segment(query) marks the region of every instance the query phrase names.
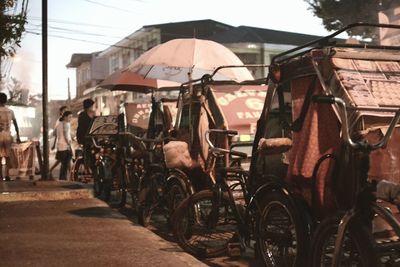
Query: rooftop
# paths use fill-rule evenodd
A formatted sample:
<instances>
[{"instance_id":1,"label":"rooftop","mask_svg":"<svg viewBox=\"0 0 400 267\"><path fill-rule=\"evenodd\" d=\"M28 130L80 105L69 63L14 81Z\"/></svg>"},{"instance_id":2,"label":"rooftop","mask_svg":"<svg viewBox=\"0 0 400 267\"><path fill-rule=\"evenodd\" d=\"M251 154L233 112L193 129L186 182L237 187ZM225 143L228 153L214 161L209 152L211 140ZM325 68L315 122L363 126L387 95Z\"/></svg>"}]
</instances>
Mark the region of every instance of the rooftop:
<instances>
[{"instance_id":1,"label":"rooftop","mask_svg":"<svg viewBox=\"0 0 400 267\"><path fill-rule=\"evenodd\" d=\"M95 52L93 53L76 53L72 54L70 62L65 66L68 68L74 68L79 67L82 63L86 62L91 61L93 55L97 56L96 55L100 52Z\"/></svg>"},{"instance_id":2,"label":"rooftop","mask_svg":"<svg viewBox=\"0 0 400 267\"><path fill-rule=\"evenodd\" d=\"M214 35L211 39L217 42L222 43L243 43L247 42L262 43L282 44L291 45L301 45L319 38L321 38L321 36L312 35L297 33L282 31L261 28L246 26L239 26L230 29L222 33L223 34Z\"/></svg>"}]
</instances>

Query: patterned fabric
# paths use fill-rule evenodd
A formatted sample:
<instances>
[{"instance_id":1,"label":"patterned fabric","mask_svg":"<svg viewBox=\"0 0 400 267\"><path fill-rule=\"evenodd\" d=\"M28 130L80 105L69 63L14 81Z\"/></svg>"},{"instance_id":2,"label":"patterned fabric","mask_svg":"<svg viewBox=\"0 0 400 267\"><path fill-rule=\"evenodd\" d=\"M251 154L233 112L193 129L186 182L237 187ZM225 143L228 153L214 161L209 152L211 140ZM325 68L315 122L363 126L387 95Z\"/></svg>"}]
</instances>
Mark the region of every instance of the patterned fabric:
<instances>
[{"instance_id":1,"label":"patterned fabric","mask_svg":"<svg viewBox=\"0 0 400 267\"><path fill-rule=\"evenodd\" d=\"M287 180L288 183L305 191L306 199L311 202L310 190L311 180L314 169L319 159L324 155L331 153L338 154L342 142L340 135L340 125L338 120L330 105L316 104L311 103L308 111L305 117L303 125L299 132L293 132L292 138L293 142L292 148L289 154L289 164ZM297 119L300 114L303 105L304 99L313 77L310 76L292 81L292 99L293 121ZM319 197L318 201L320 205L324 206L326 201L330 202L325 194L326 189L329 185L331 170L333 166L332 161L328 160L322 164L317 174L316 185ZM322 88L318 82L315 89L315 94L322 93Z\"/></svg>"},{"instance_id":2,"label":"patterned fabric","mask_svg":"<svg viewBox=\"0 0 400 267\"><path fill-rule=\"evenodd\" d=\"M12 144L11 154L10 161L11 162L10 175L21 176L19 177L29 176L33 176L35 173L35 167L39 167L37 163L37 146L39 146L39 142L25 142L18 144Z\"/></svg>"}]
</instances>

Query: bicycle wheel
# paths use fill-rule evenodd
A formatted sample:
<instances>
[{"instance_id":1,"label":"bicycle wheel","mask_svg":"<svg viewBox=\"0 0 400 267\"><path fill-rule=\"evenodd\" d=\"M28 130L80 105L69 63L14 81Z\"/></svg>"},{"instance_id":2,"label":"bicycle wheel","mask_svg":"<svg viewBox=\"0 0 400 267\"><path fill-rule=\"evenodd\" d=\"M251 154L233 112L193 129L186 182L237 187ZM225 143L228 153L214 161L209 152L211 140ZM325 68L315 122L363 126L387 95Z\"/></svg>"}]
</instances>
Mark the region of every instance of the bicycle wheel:
<instances>
[{"instance_id":1,"label":"bicycle wheel","mask_svg":"<svg viewBox=\"0 0 400 267\"><path fill-rule=\"evenodd\" d=\"M309 244L308 230L306 225L299 215L299 210L291 202L286 195L278 191L268 192L259 202L260 208L260 213L257 217L256 226L257 255L259 255L266 266L306 266Z\"/></svg>"},{"instance_id":2,"label":"bicycle wheel","mask_svg":"<svg viewBox=\"0 0 400 267\"><path fill-rule=\"evenodd\" d=\"M135 212L139 210L139 194L141 187L143 177L144 173L144 166L143 168L144 163L140 160L135 159L132 163L132 164L127 166L126 169L127 177L129 177L130 190L131 192L132 208Z\"/></svg>"},{"instance_id":3,"label":"bicycle wheel","mask_svg":"<svg viewBox=\"0 0 400 267\"><path fill-rule=\"evenodd\" d=\"M176 180L173 180L168 183L167 190L167 197L169 213L169 221L171 222L170 218L174 212L180 204L183 201L188 197L190 193L183 186L180 182Z\"/></svg>"},{"instance_id":4,"label":"bicycle wheel","mask_svg":"<svg viewBox=\"0 0 400 267\"><path fill-rule=\"evenodd\" d=\"M95 169L94 178L93 189L95 198L96 197L101 197L101 196L103 192L103 188L104 172L104 168L102 164L96 164Z\"/></svg>"},{"instance_id":5,"label":"bicycle wheel","mask_svg":"<svg viewBox=\"0 0 400 267\"><path fill-rule=\"evenodd\" d=\"M203 190L191 196L183 201L175 211L172 219L173 223L173 232L180 247L189 253L199 258L216 257L226 253L229 241L233 239L237 231L237 223L232 211L231 204L228 196L224 194L219 207L215 205L214 194L211 190Z\"/></svg>"},{"instance_id":6,"label":"bicycle wheel","mask_svg":"<svg viewBox=\"0 0 400 267\"><path fill-rule=\"evenodd\" d=\"M123 208L125 206L126 202L127 189L126 186L126 180L124 171L119 168L114 171L114 177L112 180L108 181L105 182L105 186L106 200L111 207Z\"/></svg>"},{"instance_id":7,"label":"bicycle wheel","mask_svg":"<svg viewBox=\"0 0 400 267\"><path fill-rule=\"evenodd\" d=\"M149 178L142 182L142 186L139 195L138 217L138 221L140 225L146 227L150 225L152 215L156 208L160 205L159 200L160 199L159 195L163 190L162 185L157 182L164 178L164 175L160 173L156 173L152 174L151 173Z\"/></svg>"},{"instance_id":8,"label":"bicycle wheel","mask_svg":"<svg viewBox=\"0 0 400 267\"><path fill-rule=\"evenodd\" d=\"M375 267L379 266L376 253L374 249L375 241L370 230L361 223L352 223L346 232L344 242L342 249L342 253L340 257L339 266ZM312 248L312 266L318 267L323 266L331 266L332 264L336 236L340 219L336 217L332 217L327 219L326 219L318 226L314 236Z\"/></svg>"},{"instance_id":9,"label":"bicycle wheel","mask_svg":"<svg viewBox=\"0 0 400 267\"><path fill-rule=\"evenodd\" d=\"M74 181L78 182L87 183L88 181L88 174L85 167L83 158L79 158L75 161L71 174L71 180Z\"/></svg>"}]
</instances>

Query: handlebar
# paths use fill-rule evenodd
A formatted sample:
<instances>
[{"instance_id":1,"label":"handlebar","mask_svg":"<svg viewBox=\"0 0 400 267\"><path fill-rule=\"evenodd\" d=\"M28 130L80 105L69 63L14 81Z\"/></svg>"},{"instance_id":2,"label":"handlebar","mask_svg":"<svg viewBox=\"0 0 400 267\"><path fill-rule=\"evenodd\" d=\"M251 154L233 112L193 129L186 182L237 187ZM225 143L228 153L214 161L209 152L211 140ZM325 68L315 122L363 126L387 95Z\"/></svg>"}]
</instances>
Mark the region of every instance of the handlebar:
<instances>
[{"instance_id":1,"label":"handlebar","mask_svg":"<svg viewBox=\"0 0 400 267\"><path fill-rule=\"evenodd\" d=\"M94 147L99 149L102 148L101 146L97 144L94 138L92 136L91 140L92 138L92 142L94 146Z\"/></svg>"},{"instance_id":2,"label":"handlebar","mask_svg":"<svg viewBox=\"0 0 400 267\"><path fill-rule=\"evenodd\" d=\"M166 141L173 141L177 139L170 137L155 138L157 139L147 138L139 137L129 132L121 132L120 135L126 135L131 137L136 140L141 141L145 143L162 143Z\"/></svg>"},{"instance_id":3,"label":"handlebar","mask_svg":"<svg viewBox=\"0 0 400 267\"><path fill-rule=\"evenodd\" d=\"M243 158L247 158L248 156L247 154L243 152L226 149L220 148L215 147L211 141L210 140L210 133L219 133L224 134L229 136L233 136L238 134L239 133L235 130L230 130L214 129L210 129L206 131L205 136L206 140L210 147L210 151L213 152L221 154L221 153L228 154L229 154Z\"/></svg>"},{"instance_id":4,"label":"handlebar","mask_svg":"<svg viewBox=\"0 0 400 267\"><path fill-rule=\"evenodd\" d=\"M234 136L238 134L239 133L235 130L231 130L215 129L210 129L206 131L205 136L207 142L211 148L215 148L211 141L210 140L210 133L219 133L231 136Z\"/></svg>"},{"instance_id":5,"label":"handlebar","mask_svg":"<svg viewBox=\"0 0 400 267\"><path fill-rule=\"evenodd\" d=\"M329 104L336 104L340 107L341 111L339 114L341 118L342 122L342 129L343 139L352 147L356 149L363 148L370 150L375 150L382 147L386 146L388 142L394 131L396 125L399 121L400 117L400 109L397 110L389 125L389 127L386 133L382 139L378 142L374 144L369 144L368 142L360 141L353 141L350 135L347 112L346 104L342 98L336 97L332 95L314 95L311 100L316 103Z\"/></svg>"}]
</instances>

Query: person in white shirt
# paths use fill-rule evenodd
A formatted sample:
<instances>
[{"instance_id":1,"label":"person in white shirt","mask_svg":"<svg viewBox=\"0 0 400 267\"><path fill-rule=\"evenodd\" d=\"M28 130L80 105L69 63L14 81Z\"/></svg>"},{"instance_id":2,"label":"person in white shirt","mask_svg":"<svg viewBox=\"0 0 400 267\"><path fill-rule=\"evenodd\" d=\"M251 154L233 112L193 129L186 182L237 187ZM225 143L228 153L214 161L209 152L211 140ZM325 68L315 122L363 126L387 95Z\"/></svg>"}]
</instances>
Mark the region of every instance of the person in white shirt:
<instances>
[{"instance_id":1,"label":"person in white shirt","mask_svg":"<svg viewBox=\"0 0 400 267\"><path fill-rule=\"evenodd\" d=\"M13 139L11 133L11 121L14 125L17 136L16 142L20 143L19 128L13 111L4 105L7 103L7 97L5 93L0 93L0 180L3 180L3 176L2 163L4 157L6 162L5 171L5 180L8 181L10 180L9 174L10 164L11 146Z\"/></svg>"},{"instance_id":2,"label":"person in white shirt","mask_svg":"<svg viewBox=\"0 0 400 267\"><path fill-rule=\"evenodd\" d=\"M57 135L56 130L59 123L60 122L64 112L66 111L67 107L68 106L61 106L59 109L59 120L58 118L53 129L54 142L51 149L53 150L56 149L57 139ZM56 159L55 163L51 166L50 171L50 176L52 179L52 172L60 163L61 162Z\"/></svg>"},{"instance_id":3,"label":"person in white shirt","mask_svg":"<svg viewBox=\"0 0 400 267\"><path fill-rule=\"evenodd\" d=\"M72 157L72 150L71 143L72 145L71 131L71 127L70 122L72 118L72 113L69 111L65 111L62 116L58 125L56 129L57 138L57 142L56 146L57 148L56 156L56 160L60 161L61 164L59 180L66 180Z\"/></svg>"}]
</instances>

